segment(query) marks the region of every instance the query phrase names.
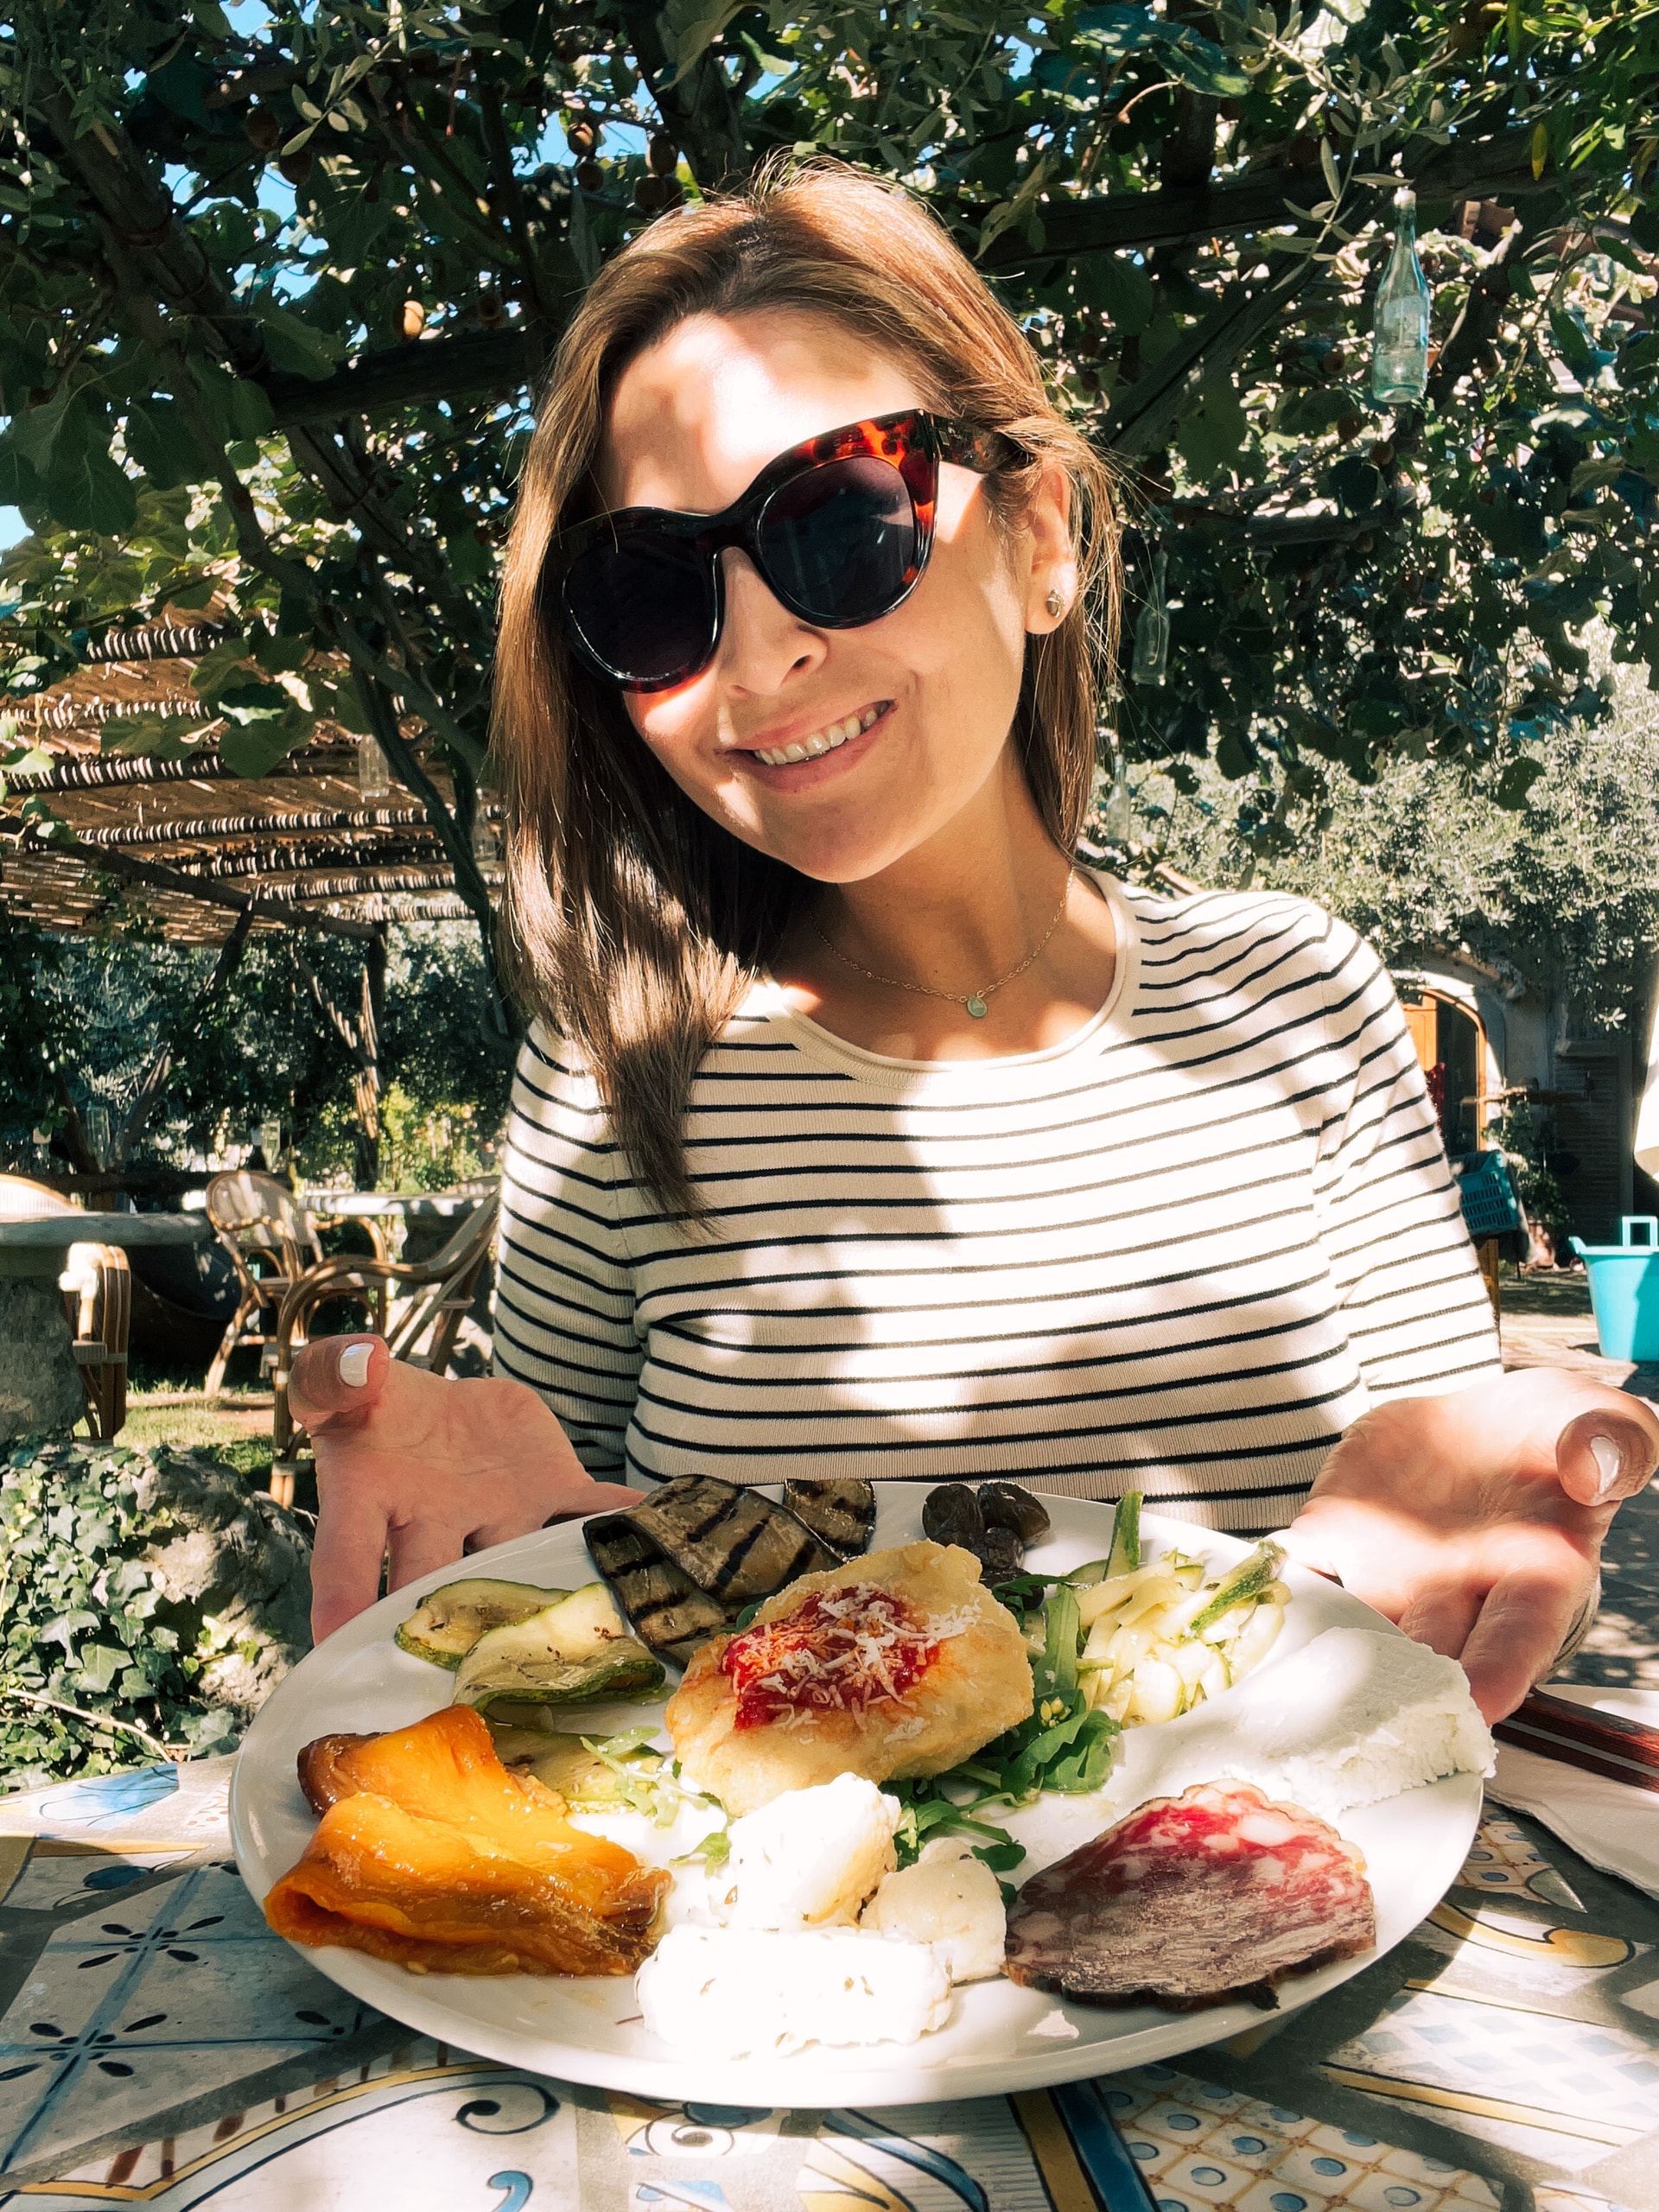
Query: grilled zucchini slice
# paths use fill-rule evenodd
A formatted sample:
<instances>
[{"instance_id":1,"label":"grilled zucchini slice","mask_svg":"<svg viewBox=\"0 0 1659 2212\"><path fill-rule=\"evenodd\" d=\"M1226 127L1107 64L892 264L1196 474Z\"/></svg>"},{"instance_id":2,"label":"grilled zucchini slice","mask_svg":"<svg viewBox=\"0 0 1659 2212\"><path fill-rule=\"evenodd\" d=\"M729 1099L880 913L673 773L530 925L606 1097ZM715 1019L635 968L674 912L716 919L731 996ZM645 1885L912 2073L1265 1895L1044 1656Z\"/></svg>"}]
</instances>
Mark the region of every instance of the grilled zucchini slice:
<instances>
[{"instance_id":1,"label":"grilled zucchini slice","mask_svg":"<svg viewBox=\"0 0 1659 2212\"><path fill-rule=\"evenodd\" d=\"M604 1583L594 1581L527 1618L490 1631L480 1638L461 1662L454 1700L486 1712L499 1700L519 1705L568 1704L604 1698L647 1696L662 1688L665 1675L662 1664L629 1630Z\"/></svg>"},{"instance_id":2,"label":"grilled zucchini slice","mask_svg":"<svg viewBox=\"0 0 1659 2212\"><path fill-rule=\"evenodd\" d=\"M397 1627L394 1637L399 1649L454 1672L482 1636L503 1626L519 1623L571 1594L568 1592L482 1578L455 1581L428 1594L417 1610Z\"/></svg>"},{"instance_id":3,"label":"grilled zucchini slice","mask_svg":"<svg viewBox=\"0 0 1659 2212\"><path fill-rule=\"evenodd\" d=\"M628 1802L615 1770L587 1749L579 1736L562 1732L499 1725L493 1711L488 1721L499 1758L512 1770L530 1774L558 1794L575 1811L612 1810ZM662 1766L662 1758L645 1756L636 1761L642 1775L654 1774Z\"/></svg>"}]
</instances>

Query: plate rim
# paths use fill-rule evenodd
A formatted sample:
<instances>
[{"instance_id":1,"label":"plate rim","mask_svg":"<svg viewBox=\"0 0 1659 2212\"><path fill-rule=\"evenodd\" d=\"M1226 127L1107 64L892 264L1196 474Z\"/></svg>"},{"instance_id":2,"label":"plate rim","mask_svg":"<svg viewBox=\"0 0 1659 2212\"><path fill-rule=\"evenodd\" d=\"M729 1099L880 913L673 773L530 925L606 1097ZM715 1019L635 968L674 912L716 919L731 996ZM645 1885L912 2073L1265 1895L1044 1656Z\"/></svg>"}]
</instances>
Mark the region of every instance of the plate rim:
<instances>
[{"instance_id":1,"label":"plate rim","mask_svg":"<svg viewBox=\"0 0 1659 2212\"><path fill-rule=\"evenodd\" d=\"M452 1983L478 1989L477 1978L407 1975L391 1964L343 1948L291 1945L313 1967L362 2001L407 2027L490 2060L601 2089L679 2103L688 2099L810 2111L853 2103L891 2107L1020 2093L1175 2056L1300 2011L1372 1966L1405 1939L1450 1886L1477 1831L1484 1794L1482 1777L1465 1772L1355 1811L1372 1814L1408 1796L1435 1795L1444 1808L1444 1844L1426 1854L1429 1865L1450 1870L1421 1885L1427 1902L1385 1943L1281 1985L1277 2012L1241 2003L1164 2014L1154 2024L1128 2027L1121 2036L1085 2036L1071 2016L1097 2024L1109 2008L1080 2006L1057 1994L1049 2000L1074 2032L1027 2052L918 2061L929 2041L831 2050L815 2045L790 2055L701 2061L693 2053L617 2053L460 2014L439 1993ZM267 1786L259 1739L286 1727L289 1710L317 1684L332 1651L335 1667L375 1645L419 1598L463 1573L485 1575L552 1538L581 1533L588 1516L539 1529L416 1578L355 1617L301 1661L268 1697L238 1747L229 1793L230 1837L238 1871L259 1905L280 1873L253 1832ZM1271 1530L1243 1536L1147 1510L1141 1525L1166 1547L1184 1540L1212 1559L1243 1556ZM1403 1637L1402 1630L1332 1582L1287 1562L1285 1580L1357 1617L1351 1623ZM1113 1503L1045 1494L1045 1502L1109 1517ZM879 1481L877 1493L914 1493L917 1510L930 1484ZM550 1978L548 1988L587 1986L582 1978ZM564 2034L582 2037L580 2013L562 2024ZM815 2082L810 2069L821 2060L828 2070ZM603 1978L599 1986L611 1991L620 1978Z\"/></svg>"}]
</instances>

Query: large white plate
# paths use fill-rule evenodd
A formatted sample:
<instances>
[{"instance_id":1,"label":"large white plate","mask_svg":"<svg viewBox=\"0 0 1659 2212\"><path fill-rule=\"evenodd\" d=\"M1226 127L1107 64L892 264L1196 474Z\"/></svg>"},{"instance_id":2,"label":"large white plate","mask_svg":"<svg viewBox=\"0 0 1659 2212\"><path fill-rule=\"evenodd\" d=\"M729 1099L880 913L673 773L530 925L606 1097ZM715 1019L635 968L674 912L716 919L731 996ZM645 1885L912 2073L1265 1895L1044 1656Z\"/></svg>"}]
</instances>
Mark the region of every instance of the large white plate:
<instances>
[{"instance_id":1,"label":"large white plate","mask_svg":"<svg viewBox=\"0 0 1659 2212\"><path fill-rule=\"evenodd\" d=\"M309 1961L343 1987L410 2027L495 2061L648 2097L778 2108L912 2102L1027 2089L1138 2065L1220 2040L1262 2021L1261 2011L1242 2003L1189 2012L1077 2005L998 1980L958 1989L949 2024L912 2045L834 2050L815 2046L785 2058L712 2059L664 2044L642 2028L632 1980L420 1976L343 1948L308 1950ZM298 1859L315 1824L296 1780L296 1757L305 1742L328 1732L385 1730L409 1725L448 1702L452 1676L396 1649L392 1632L420 1594L456 1577L451 1566L379 1602L327 1641L281 1683L253 1723L237 1764L231 1796L231 1824L239 1869L257 1900ZM1299 2007L1343 1982L1405 1937L1436 1904L1456 1876L1478 1824L1481 1780L1465 1774L1346 1815L1338 1825L1364 1851L1377 1904L1379 1949L1281 1985L1281 2005ZM566 1587L593 1578L579 1523L567 1523L469 1558L465 1571ZM1285 1573L1294 1596L1273 1662L1332 1625L1386 1627L1378 1616L1331 1583L1293 1567ZM1028 1560L1039 1571L1063 1571L1106 1550L1111 1509L1084 1501L1046 1497L1053 1528ZM1015 1878L1020 1881L1117 1817L1075 1800L1048 1800L1056 1817L1038 1845L1030 1813L1009 1823L1034 1847ZM1154 1551L1173 1545L1225 1565L1249 1548L1239 1541L1148 1514L1143 1531ZM878 1484L877 1548L918 1535L921 1485ZM584 1707L582 1726L602 1733L660 1715L660 1707Z\"/></svg>"}]
</instances>

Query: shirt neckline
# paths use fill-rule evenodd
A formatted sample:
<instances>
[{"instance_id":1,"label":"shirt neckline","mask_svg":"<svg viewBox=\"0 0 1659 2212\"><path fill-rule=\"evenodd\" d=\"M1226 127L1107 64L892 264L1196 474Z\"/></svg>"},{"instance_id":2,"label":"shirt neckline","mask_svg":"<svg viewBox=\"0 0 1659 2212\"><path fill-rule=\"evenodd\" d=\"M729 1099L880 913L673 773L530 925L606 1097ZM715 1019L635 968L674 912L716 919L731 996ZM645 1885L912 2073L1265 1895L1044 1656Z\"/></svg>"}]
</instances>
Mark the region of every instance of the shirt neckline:
<instances>
[{"instance_id":1,"label":"shirt neckline","mask_svg":"<svg viewBox=\"0 0 1659 2212\"><path fill-rule=\"evenodd\" d=\"M1076 867L1104 896L1114 923L1115 959L1112 982L1105 1001L1089 1019L1058 1044L1034 1051L965 1059L916 1059L882 1054L855 1045L792 1007L769 969L763 973L739 1014L766 1018L789 1030L803 1050L871 1073L939 1078L963 1077L1002 1069L1024 1070L1059 1061L1099 1041L1107 1031L1116 1028L1138 979L1141 955L1140 932L1118 880L1105 872L1080 861Z\"/></svg>"}]
</instances>

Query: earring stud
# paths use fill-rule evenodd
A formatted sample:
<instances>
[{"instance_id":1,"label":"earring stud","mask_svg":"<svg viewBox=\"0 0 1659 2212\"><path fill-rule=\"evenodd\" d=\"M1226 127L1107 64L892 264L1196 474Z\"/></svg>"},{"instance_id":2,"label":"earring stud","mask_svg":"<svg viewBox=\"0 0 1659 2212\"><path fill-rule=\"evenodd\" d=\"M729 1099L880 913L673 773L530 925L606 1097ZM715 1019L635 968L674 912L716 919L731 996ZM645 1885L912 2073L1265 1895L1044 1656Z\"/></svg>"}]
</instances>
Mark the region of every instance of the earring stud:
<instances>
[{"instance_id":1,"label":"earring stud","mask_svg":"<svg viewBox=\"0 0 1659 2212\"><path fill-rule=\"evenodd\" d=\"M1046 601L1046 609L1051 618L1057 620L1065 613L1066 602L1059 589L1050 589Z\"/></svg>"}]
</instances>

